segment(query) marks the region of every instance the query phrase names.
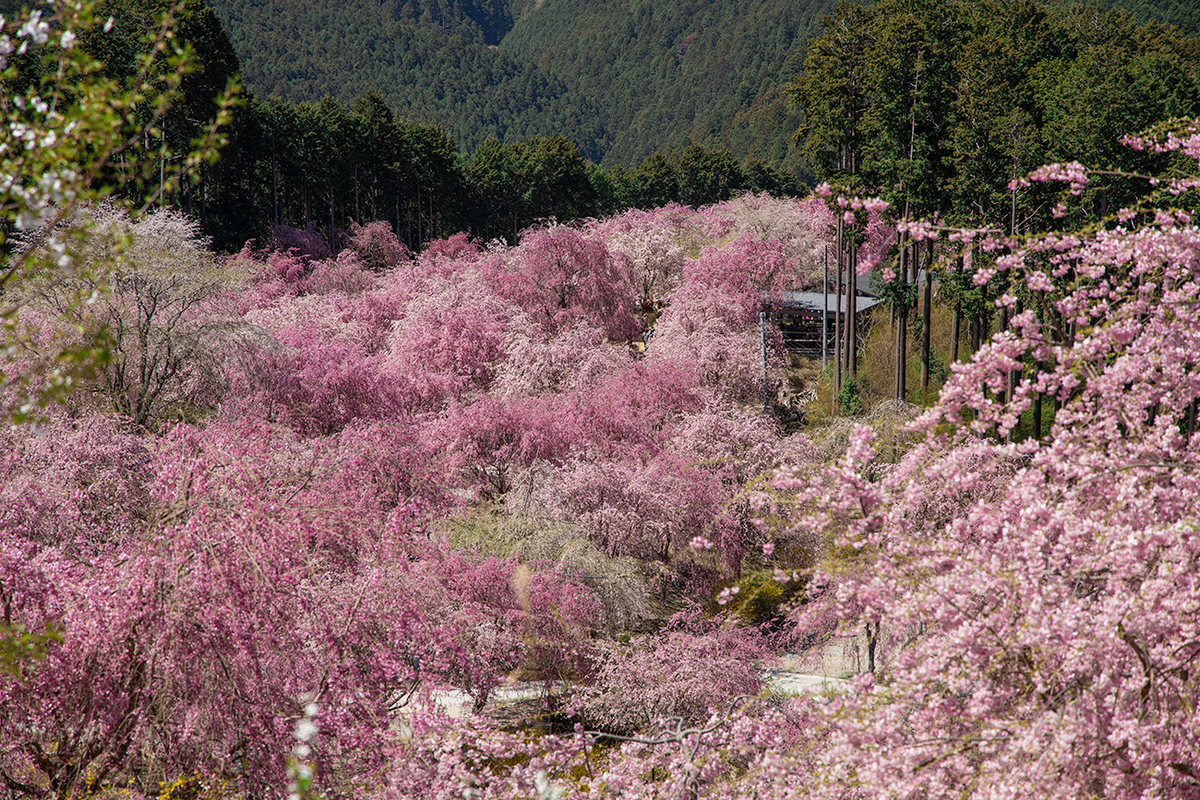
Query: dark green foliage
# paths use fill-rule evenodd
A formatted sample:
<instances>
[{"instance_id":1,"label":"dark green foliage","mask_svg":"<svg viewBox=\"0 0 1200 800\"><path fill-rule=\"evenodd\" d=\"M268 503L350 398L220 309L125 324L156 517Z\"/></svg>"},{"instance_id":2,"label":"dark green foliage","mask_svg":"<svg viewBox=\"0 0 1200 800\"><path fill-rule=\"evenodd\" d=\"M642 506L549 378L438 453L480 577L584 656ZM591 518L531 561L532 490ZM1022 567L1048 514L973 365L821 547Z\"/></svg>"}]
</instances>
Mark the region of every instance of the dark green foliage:
<instances>
[{"instance_id":1,"label":"dark green foliage","mask_svg":"<svg viewBox=\"0 0 1200 800\"><path fill-rule=\"evenodd\" d=\"M825 33L810 46L803 71L789 88L806 113L794 136L819 177L885 196L902 215L928 216L1022 232L1055 224L1051 216L1059 186L1040 185L1010 190L1009 184L1043 163L1074 161L1115 170L1144 172L1162 169L1161 157L1133 152L1119 143L1121 133L1136 132L1163 120L1200 114L1200 41L1156 22L1141 26L1125 12L1102 12L1093 7L1052 8L1027 0L882 0L867 7L844 2L827 22ZM1103 216L1129 200L1128 180L1115 177L1089 184L1085 209Z\"/></svg>"},{"instance_id":2,"label":"dark green foliage","mask_svg":"<svg viewBox=\"0 0 1200 800\"><path fill-rule=\"evenodd\" d=\"M631 170L613 169L613 178L617 188L618 203L624 207L652 208L679 201L680 197L679 175L676 166L661 153L656 153L643 161Z\"/></svg>"},{"instance_id":3,"label":"dark green foliage","mask_svg":"<svg viewBox=\"0 0 1200 800\"><path fill-rule=\"evenodd\" d=\"M803 66L809 38L823 34L822 16L831 12L836 0L767 0L751 4L730 0L332 0L298 0L284 4L255 0L211 0L241 60L247 86L254 94L298 103L330 96L344 105L373 90L401 117L438 126L470 153L492 137L507 144L534 136L561 135L576 143L586 159L629 168L658 152L679 151L691 144L726 150L737 160L753 159L808 179L810 175L799 150L790 147L787 135L805 122L783 89ZM1196 31L1200 21L1193 0L1082 0L1096 8L1127 8L1140 22L1153 19ZM119 24L166 6L166 0L109 0ZM917 101L933 126L952 93L938 95L932 74ZM926 147L914 161L928 165L931 182L944 154ZM0 0L0 13L11 14L24 4L18 0ZM898 141L899 126L879 140L890 146ZM970 16L973 3L962 3L951 15ZM904 102L890 110L892 122L903 118ZM827 114L809 114L818 126L828 123ZM913 20L895 19L893 36ZM894 179L903 171L888 169Z\"/></svg>"},{"instance_id":4,"label":"dark green foliage","mask_svg":"<svg viewBox=\"0 0 1200 800\"><path fill-rule=\"evenodd\" d=\"M737 159L752 156L776 165L781 163L778 117L787 111L778 88L798 69L808 37L819 32L819 19L833 8L833 0L742 2L731 0L547 0L517 23L501 44L506 51L540 66L593 100L611 140L604 163L630 166L663 149L694 143L730 151ZM738 115L740 125L726 127Z\"/></svg>"},{"instance_id":5,"label":"dark green foliage","mask_svg":"<svg viewBox=\"0 0 1200 800\"><path fill-rule=\"evenodd\" d=\"M781 582L771 573L763 571L745 574L736 583L738 591L726 607L728 613L740 619L744 624L758 626L778 624L794 605L804 601L806 581L800 580Z\"/></svg>"},{"instance_id":6,"label":"dark green foliage","mask_svg":"<svg viewBox=\"0 0 1200 800\"><path fill-rule=\"evenodd\" d=\"M492 138L477 150L466 166L466 178L474 194L475 230L488 237L507 236L514 240L522 229L537 221L551 219L568 220L593 214L599 197L593 183L596 179L576 146L562 136L536 137L506 145Z\"/></svg>"},{"instance_id":7,"label":"dark green foliage","mask_svg":"<svg viewBox=\"0 0 1200 800\"><path fill-rule=\"evenodd\" d=\"M748 191L756 193L765 192L777 196L798 196L806 194L807 190L794 174L773 167L763 162L753 158L749 158L741 165L742 179L742 188Z\"/></svg>"},{"instance_id":8,"label":"dark green foliage","mask_svg":"<svg viewBox=\"0 0 1200 800\"><path fill-rule=\"evenodd\" d=\"M793 137L817 175L844 183L859 171L865 142L865 132L862 121L871 103L867 75L867 57L871 33L876 17L873 8L843 1L835 15L825 20L825 33L810 43L802 72L790 87L791 94L804 111L803 121Z\"/></svg>"},{"instance_id":9,"label":"dark green foliage","mask_svg":"<svg viewBox=\"0 0 1200 800\"><path fill-rule=\"evenodd\" d=\"M252 132L244 147L252 152L253 191L258 211L257 230L264 233L272 223L319 230L330 240L331 249L337 249L336 232L348 229L351 221L387 220L411 248L461 229L469 203L454 142L439 128L399 121L378 95L365 95L349 111L327 97L320 102L291 105L275 101L255 102L250 110Z\"/></svg>"},{"instance_id":10,"label":"dark green foliage","mask_svg":"<svg viewBox=\"0 0 1200 800\"><path fill-rule=\"evenodd\" d=\"M1077 159L1124 170L1156 167L1153 156L1131 154L1117 143L1114 132L1135 130L1165 117L1200 113L1200 44L1161 24L1138 27L1133 17L1085 8L1059 12L1026 0L883 0L874 4L842 3L804 56L813 21L833 0L799 4L771 0L752 9L728 0L598 0L354 0L341 4L304 0L281 9L258 0L213 0L243 54L248 81L262 93L237 112L220 162L194 168L159 200L193 212L219 247L233 250L277 224L314 229L334 248L349 223L387 220L410 248L465 228L480 237L511 236L541 219L570 219L675 202L701 206L747 191L800 195L814 174L882 194L911 213L1027 229L1049 213L1054 187L1036 186L1013 195L1007 181L1046 161ZM183 97L166 120L158 142L141 143L149 158L170 159L208 122L216 95L238 68L238 59L215 14L198 0L185 0L180 10L180 37L198 52L201 69L185 80ZM117 22L113 35L84 42L122 80L167 0L101 0ZM1117 178L1087 188L1092 209L1101 213L1123 201L1127 187ZM134 191L153 198L161 187L145 176Z\"/></svg>"},{"instance_id":11,"label":"dark green foliage","mask_svg":"<svg viewBox=\"0 0 1200 800\"><path fill-rule=\"evenodd\" d=\"M744 189L744 180L738 164L726 150L711 151L694 145L685 149L679 161L680 195L682 203L696 207L729 199Z\"/></svg>"},{"instance_id":12,"label":"dark green foliage","mask_svg":"<svg viewBox=\"0 0 1200 800\"><path fill-rule=\"evenodd\" d=\"M1071 0L1070 4L1061 0L1050 0L1048 4L1055 6L1073 5L1080 6L1090 6L1101 10L1118 9L1129 12L1140 22L1149 22L1154 21L1175 26L1193 35L1200 34L1200 17L1195 0Z\"/></svg>"},{"instance_id":13,"label":"dark green foliage","mask_svg":"<svg viewBox=\"0 0 1200 800\"><path fill-rule=\"evenodd\" d=\"M437 125L471 151L492 136L507 143L535 135L561 134L577 143L586 154L597 159L605 142L595 111L582 95L529 63L514 58L492 47L509 25L510 12L503 0L467 0L461 3L432 0L299 0L282 5L254 0L212 0L243 63L246 86L257 95L299 103L329 95L343 104L374 90L401 117Z\"/></svg>"},{"instance_id":14,"label":"dark green foliage","mask_svg":"<svg viewBox=\"0 0 1200 800\"><path fill-rule=\"evenodd\" d=\"M536 135L562 135L577 143L585 157L611 165L631 166L659 151L697 143L794 171L802 166L781 132L794 127L797 120L781 87L799 68L807 41L835 0L768 0L749 9L737 0L599 0L381 0L301 0L281 7L259 0L212 0L244 62L246 85L257 94L298 102L329 95L343 103L374 89L401 116L439 125L470 152L492 137L506 144Z\"/></svg>"},{"instance_id":15,"label":"dark green foliage","mask_svg":"<svg viewBox=\"0 0 1200 800\"><path fill-rule=\"evenodd\" d=\"M858 384L853 380L845 379L836 396L837 406L840 414L848 416L855 416L863 414L866 410Z\"/></svg>"}]
</instances>

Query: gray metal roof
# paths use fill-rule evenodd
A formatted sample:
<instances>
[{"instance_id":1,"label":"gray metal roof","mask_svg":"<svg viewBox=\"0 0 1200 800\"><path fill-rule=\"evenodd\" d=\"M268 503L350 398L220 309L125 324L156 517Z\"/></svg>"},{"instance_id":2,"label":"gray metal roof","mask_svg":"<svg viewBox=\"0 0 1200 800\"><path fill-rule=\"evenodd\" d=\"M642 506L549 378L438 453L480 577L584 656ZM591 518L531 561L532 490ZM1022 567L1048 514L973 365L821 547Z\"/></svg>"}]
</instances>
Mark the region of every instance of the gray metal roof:
<instances>
[{"instance_id":1,"label":"gray metal roof","mask_svg":"<svg viewBox=\"0 0 1200 800\"><path fill-rule=\"evenodd\" d=\"M827 295L820 292L783 291L778 293L772 293L763 299L768 306L781 306L785 308L806 310L820 313L824 305L830 313L844 312L848 306L843 296L839 309L836 296L833 292ZM858 295L855 304L855 312L861 312L871 308L883 302L880 298Z\"/></svg>"}]
</instances>

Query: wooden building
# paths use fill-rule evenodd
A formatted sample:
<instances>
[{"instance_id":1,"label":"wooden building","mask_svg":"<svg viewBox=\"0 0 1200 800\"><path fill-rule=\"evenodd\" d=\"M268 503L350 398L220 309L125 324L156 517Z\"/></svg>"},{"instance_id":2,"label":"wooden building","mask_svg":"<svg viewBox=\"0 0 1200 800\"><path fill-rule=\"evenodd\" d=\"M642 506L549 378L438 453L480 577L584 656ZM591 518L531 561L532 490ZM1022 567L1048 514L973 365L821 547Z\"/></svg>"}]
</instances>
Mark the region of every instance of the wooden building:
<instances>
[{"instance_id":1,"label":"wooden building","mask_svg":"<svg viewBox=\"0 0 1200 800\"><path fill-rule=\"evenodd\" d=\"M781 331L785 346L789 351L811 358L821 358L823 341L826 357L832 357L835 345L834 338L839 322L844 325L847 306L846 297L839 298L833 293L785 291L764 296L764 310L769 318ZM863 293L861 287L855 301L855 311L859 316L883 302L879 298ZM865 329L860 316L858 329L861 336Z\"/></svg>"}]
</instances>

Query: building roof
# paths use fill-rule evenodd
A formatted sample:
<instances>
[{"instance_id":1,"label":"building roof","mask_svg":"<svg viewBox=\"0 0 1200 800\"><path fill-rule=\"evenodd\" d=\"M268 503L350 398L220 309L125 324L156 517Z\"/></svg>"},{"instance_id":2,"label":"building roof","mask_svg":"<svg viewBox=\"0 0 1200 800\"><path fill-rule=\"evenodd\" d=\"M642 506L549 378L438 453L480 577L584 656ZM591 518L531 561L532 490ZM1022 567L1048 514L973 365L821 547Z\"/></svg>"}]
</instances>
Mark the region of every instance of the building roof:
<instances>
[{"instance_id":1,"label":"building roof","mask_svg":"<svg viewBox=\"0 0 1200 800\"><path fill-rule=\"evenodd\" d=\"M820 313L824 307L831 313L836 313L840 310L835 293L784 291L764 296L764 303L769 307L811 311ZM855 307L856 312L861 312L871 308L883 302L880 298L862 295L856 296ZM843 296L840 306L842 313L846 310L847 304Z\"/></svg>"}]
</instances>

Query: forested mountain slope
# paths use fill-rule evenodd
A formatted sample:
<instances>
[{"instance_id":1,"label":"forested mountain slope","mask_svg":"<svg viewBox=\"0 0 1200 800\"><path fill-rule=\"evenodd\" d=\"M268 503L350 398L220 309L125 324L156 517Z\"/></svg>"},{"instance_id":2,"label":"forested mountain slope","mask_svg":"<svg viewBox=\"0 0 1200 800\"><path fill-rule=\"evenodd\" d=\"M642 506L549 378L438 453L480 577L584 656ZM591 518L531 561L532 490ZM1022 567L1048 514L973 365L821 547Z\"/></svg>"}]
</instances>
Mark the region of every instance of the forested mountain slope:
<instances>
[{"instance_id":1,"label":"forested mountain slope","mask_svg":"<svg viewBox=\"0 0 1200 800\"><path fill-rule=\"evenodd\" d=\"M836 0L772 0L751 4L730 0L549 0L519 21L501 43L504 50L519 58L529 60L593 100L613 141L604 159L611 164L632 164L667 146L695 143L728 147L736 156L752 155L777 164L788 155L785 131L794 130L795 119L779 86L798 70L809 37L820 32L821 19L833 10Z\"/></svg>"},{"instance_id":2,"label":"forested mountain slope","mask_svg":"<svg viewBox=\"0 0 1200 800\"><path fill-rule=\"evenodd\" d=\"M608 165L632 166L654 152L694 143L729 149L736 158L752 156L774 165L798 166L799 158L787 138L801 120L782 88L800 69L809 38L821 33L822 19L834 9L837 0L768 0L752 4L728 0L353 0L212 0L241 58L248 87L257 94L297 102L329 95L345 103L373 88L402 116L442 126L468 153L492 135L506 142L537 135L562 134L578 143L585 155ZM1196 30L1195 14L1185 10L1191 0L1094 0L1098 8L1124 7L1144 19L1155 18Z\"/></svg>"},{"instance_id":3,"label":"forested mountain slope","mask_svg":"<svg viewBox=\"0 0 1200 800\"><path fill-rule=\"evenodd\" d=\"M357 0L334 4L323 0L212 0L242 61L247 85L255 94L299 102L329 95L345 103L373 88L402 116L440 125L469 152L492 135L507 142L537 134L562 134L577 142L586 155L609 164L632 165L660 149L694 143L729 148L736 157L753 156L778 166L789 158L787 133L799 122L780 87L799 67L808 37L818 32L821 18L832 10L836 0L769 0L750 9L734 0L686 0L582 3L572 0Z\"/></svg>"},{"instance_id":4,"label":"forested mountain slope","mask_svg":"<svg viewBox=\"0 0 1200 800\"><path fill-rule=\"evenodd\" d=\"M440 126L468 153L492 136L510 142L536 135L560 134L577 143L586 156L609 165L632 166L654 152L695 144L728 149L736 158L755 157L773 165L795 167L801 159L788 140L801 120L782 88L800 71L809 38L822 32L822 19L833 10L837 0L768 0L751 4L733 0L327 0L211 0L237 52L248 88L257 95L295 102L316 101L327 95L345 104L373 89L402 117ZM1192 0L1089 0L1097 8L1124 8L1142 19L1157 19L1196 32L1200 25ZM0 13L21 7L21 0L0 0Z\"/></svg>"},{"instance_id":5,"label":"forested mountain slope","mask_svg":"<svg viewBox=\"0 0 1200 800\"><path fill-rule=\"evenodd\" d=\"M598 159L606 147L596 111L579 93L530 64L514 59L492 46L511 18L505 5L484 1L460 3L417 3L394 0L212 0L242 61L246 85L255 94L296 102L320 100L325 94L345 103L374 89L401 116L438 125L468 151L492 137L510 141L540 134L559 133L578 143L585 154Z\"/></svg>"},{"instance_id":6,"label":"forested mountain slope","mask_svg":"<svg viewBox=\"0 0 1200 800\"><path fill-rule=\"evenodd\" d=\"M1102 10L1119 9L1130 12L1141 22L1156 21L1176 26L1193 35L1200 34L1200 8L1194 0L1082 0L1083 4L1092 5ZM1060 0L1059 4L1065 4Z\"/></svg>"}]
</instances>

